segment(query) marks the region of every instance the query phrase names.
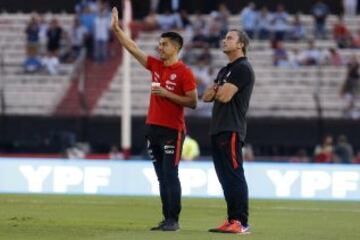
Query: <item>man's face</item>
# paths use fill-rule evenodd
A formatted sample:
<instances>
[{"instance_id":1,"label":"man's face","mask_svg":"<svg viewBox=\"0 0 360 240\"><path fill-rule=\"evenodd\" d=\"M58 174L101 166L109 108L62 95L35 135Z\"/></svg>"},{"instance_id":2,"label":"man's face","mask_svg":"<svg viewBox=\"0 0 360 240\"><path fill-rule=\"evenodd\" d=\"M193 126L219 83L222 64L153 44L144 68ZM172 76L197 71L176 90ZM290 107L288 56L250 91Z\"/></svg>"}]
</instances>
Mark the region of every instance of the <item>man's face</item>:
<instances>
[{"instance_id":1,"label":"man's face","mask_svg":"<svg viewBox=\"0 0 360 240\"><path fill-rule=\"evenodd\" d=\"M178 46L168 38L161 38L159 42L158 50L160 55L160 59L164 60L168 59L173 56L177 54L178 52Z\"/></svg>"},{"instance_id":2,"label":"man's face","mask_svg":"<svg viewBox=\"0 0 360 240\"><path fill-rule=\"evenodd\" d=\"M229 53L235 51L242 48L243 47L243 43L239 42L239 38L237 33L233 31L229 31L231 32L228 32L223 40L223 52L225 53Z\"/></svg>"}]
</instances>

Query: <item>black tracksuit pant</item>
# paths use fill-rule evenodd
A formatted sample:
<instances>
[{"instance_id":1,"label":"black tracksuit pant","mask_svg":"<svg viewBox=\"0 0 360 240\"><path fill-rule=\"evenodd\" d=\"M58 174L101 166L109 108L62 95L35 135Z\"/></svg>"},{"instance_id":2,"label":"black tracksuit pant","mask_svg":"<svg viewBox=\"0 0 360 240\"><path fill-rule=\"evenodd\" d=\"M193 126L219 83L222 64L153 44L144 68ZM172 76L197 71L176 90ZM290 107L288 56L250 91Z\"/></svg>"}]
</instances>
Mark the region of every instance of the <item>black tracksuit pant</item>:
<instances>
[{"instance_id":1,"label":"black tracksuit pant","mask_svg":"<svg viewBox=\"0 0 360 240\"><path fill-rule=\"evenodd\" d=\"M234 132L223 132L211 136L212 150L212 154L216 172L223 189L227 207L228 220L238 220L244 225L248 224L248 188L244 173L243 165L242 152L241 148L243 144L239 139L238 133Z\"/></svg>"},{"instance_id":2,"label":"black tracksuit pant","mask_svg":"<svg viewBox=\"0 0 360 240\"><path fill-rule=\"evenodd\" d=\"M184 134L174 129L153 125L148 125L146 135L148 152L151 159L152 159L159 183L160 189L160 195L162 203L162 212L165 220L171 220L178 221L181 208L181 187L178 175L178 167L181 155L182 146L184 139Z\"/></svg>"}]
</instances>

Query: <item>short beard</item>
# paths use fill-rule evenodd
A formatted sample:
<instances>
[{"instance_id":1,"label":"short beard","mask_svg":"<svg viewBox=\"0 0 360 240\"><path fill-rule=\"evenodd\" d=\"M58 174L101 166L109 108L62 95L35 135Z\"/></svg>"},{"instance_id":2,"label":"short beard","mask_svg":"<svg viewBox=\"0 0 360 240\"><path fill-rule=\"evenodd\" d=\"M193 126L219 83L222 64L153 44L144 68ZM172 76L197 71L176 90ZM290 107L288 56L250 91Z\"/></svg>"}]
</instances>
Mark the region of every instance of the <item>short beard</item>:
<instances>
[{"instance_id":1,"label":"short beard","mask_svg":"<svg viewBox=\"0 0 360 240\"><path fill-rule=\"evenodd\" d=\"M227 50L223 50L223 53L227 54L232 51Z\"/></svg>"}]
</instances>

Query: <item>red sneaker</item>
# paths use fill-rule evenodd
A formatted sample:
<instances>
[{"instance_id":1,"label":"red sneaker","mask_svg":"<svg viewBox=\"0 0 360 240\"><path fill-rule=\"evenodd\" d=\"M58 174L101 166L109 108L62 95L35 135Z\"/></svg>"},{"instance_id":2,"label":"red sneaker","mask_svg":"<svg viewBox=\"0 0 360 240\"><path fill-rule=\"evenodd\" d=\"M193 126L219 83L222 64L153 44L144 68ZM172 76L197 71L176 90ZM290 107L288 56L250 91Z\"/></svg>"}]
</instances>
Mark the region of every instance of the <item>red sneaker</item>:
<instances>
[{"instance_id":1,"label":"red sneaker","mask_svg":"<svg viewBox=\"0 0 360 240\"><path fill-rule=\"evenodd\" d=\"M230 220L229 224L223 229L222 230L221 232L224 233L243 234L250 234L250 226L248 225L242 225L240 221L236 220Z\"/></svg>"},{"instance_id":2,"label":"red sneaker","mask_svg":"<svg viewBox=\"0 0 360 240\"><path fill-rule=\"evenodd\" d=\"M230 224L231 223L227 220L225 220L223 224L220 226L216 228L209 229L209 232L222 232L227 229Z\"/></svg>"}]
</instances>

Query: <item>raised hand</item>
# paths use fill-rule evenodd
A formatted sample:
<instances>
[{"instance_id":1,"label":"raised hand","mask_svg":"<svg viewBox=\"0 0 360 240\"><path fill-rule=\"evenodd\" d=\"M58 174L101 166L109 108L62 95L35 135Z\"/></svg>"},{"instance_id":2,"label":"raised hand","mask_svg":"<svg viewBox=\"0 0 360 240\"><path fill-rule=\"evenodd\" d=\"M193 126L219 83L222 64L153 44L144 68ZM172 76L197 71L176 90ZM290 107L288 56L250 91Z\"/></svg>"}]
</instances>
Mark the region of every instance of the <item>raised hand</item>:
<instances>
[{"instance_id":1,"label":"raised hand","mask_svg":"<svg viewBox=\"0 0 360 240\"><path fill-rule=\"evenodd\" d=\"M118 11L116 7L113 7L112 12L111 25L113 30L117 29L119 26L119 24Z\"/></svg>"}]
</instances>

